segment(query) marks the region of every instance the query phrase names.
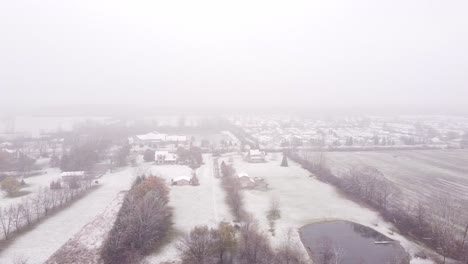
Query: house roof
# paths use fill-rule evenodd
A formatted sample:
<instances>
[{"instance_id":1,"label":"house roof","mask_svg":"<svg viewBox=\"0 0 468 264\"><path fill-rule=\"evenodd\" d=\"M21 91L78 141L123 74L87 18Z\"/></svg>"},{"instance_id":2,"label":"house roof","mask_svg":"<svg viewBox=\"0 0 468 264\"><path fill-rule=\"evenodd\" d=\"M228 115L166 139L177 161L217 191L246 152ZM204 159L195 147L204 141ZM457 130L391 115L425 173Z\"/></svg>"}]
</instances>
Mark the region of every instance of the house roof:
<instances>
[{"instance_id":1,"label":"house roof","mask_svg":"<svg viewBox=\"0 0 468 264\"><path fill-rule=\"evenodd\" d=\"M180 177L176 177L172 180L175 182L183 180L190 181L191 179L191 177L187 176L178 176Z\"/></svg>"},{"instance_id":2,"label":"house roof","mask_svg":"<svg viewBox=\"0 0 468 264\"><path fill-rule=\"evenodd\" d=\"M244 177L249 177L249 175L247 173L243 172L239 173L238 172L238 176L239 178Z\"/></svg>"},{"instance_id":3,"label":"house roof","mask_svg":"<svg viewBox=\"0 0 468 264\"><path fill-rule=\"evenodd\" d=\"M164 141L168 135L160 133L156 131L154 131L152 132L146 134L140 135L135 136L138 138L138 139L146 141L153 141L151 140L157 141L155 140Z\"/></svg>"},{"instance_id":4,"label":"house roof","mask_svg":"<svg viewBox=\"0 0 468 264\"><path fill-rule=\"evenodd\" d=\"M249 149L249 154L252 155L263 155L263 152L259 151L261 150L255 149L251 149L250 151Z\"/></svg>"},{"instance_id":5,"label":"house roof","mask_svg":"<svg viewBox=\"0 0 468 264\"><path fill-rule=\"evenodd\" d=\"M85 174L85 172L83 171L65 171L67 172L62 172L61 175L62 177L67 176L84 176Z\"/></svg>"}]
</instances>

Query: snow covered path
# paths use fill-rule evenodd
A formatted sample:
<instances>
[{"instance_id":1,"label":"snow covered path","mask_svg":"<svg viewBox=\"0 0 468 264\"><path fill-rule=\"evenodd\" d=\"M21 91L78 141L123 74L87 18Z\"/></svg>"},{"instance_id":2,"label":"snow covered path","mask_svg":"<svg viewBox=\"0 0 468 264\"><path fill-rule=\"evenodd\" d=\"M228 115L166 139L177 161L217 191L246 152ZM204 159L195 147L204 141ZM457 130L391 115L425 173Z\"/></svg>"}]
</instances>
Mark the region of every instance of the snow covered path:
<instances>
[{"instance_id":1,"label":"snow covered path","mask_svg":"<svg viewBox=\"0 0 468 264\"><path fill-rule=\"evenodd\" d=\"M34 264L43 263L64 244L84 227L88 223L105 210L108 205L114 200L121 191L128 190L134 178L132 168L127 168L121 171L104 175L99 181L101 186L67 208L46 220L34 229L17 238L10 246L0 253L0 264L11 264L17 257L22 257L28 260L28 264Z\"/></svg>"}]
</instances>

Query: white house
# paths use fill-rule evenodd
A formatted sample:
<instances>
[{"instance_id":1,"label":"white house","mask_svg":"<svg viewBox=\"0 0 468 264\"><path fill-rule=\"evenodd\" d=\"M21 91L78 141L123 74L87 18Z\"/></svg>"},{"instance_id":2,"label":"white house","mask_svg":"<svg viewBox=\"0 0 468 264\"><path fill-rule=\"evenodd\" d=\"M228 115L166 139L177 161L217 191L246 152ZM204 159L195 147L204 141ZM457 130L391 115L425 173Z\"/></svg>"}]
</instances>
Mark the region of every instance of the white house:
<instances>
[{"instance_id":1,"label":"white house","mask_svg":"<svg viewBox=\"0 0 468 264\"><path fill-rule=\"evenodd\" d=\"M256 163L265 162L266 160L265 156L265 152L261 151L257 149L250 149L247 153L246 160L252 163Z\"/></svg>"},{"instance_id":2,"label":"white house","mask_svg":"<svg viewBox=\"0 0 468 264\"><path fill-rule=\"evenodd\" d=\"M191 181L191 177L187 176L180 176L175 178L174 177L171 181L171 184L174 185L182 186L185 185L190 185Z\"/></svg>"}]
</instances>

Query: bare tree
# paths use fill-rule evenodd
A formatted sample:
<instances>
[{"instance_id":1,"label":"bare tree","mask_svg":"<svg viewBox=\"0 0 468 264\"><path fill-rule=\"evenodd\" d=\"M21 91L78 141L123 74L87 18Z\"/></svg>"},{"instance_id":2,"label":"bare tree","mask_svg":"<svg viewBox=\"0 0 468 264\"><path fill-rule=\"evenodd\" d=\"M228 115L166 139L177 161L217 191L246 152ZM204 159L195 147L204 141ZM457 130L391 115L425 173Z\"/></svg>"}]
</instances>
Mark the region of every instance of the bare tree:
<instances>
[{"instance_id":1,"label":"bare tree","mask_svg":"<svg viewBox=\"0 0 468 264\"><path fill-rule=\"evenodd\" d=\"M216 230L210 229L206 226L198 226L193 228L189 235L182 239L177 245L178 250L181 252L184 264L202 264L217 263L218 259L217 253L218 253L217 247L219 243L219 236Z\"/></svg>"},{"instance_id":2,"label":"bare tree","mask_svg":"<svg viewBox=\"0 0 468 264\"><path fill-rule=\"evenodd\" d=\"M274 258L274 253L270 245L268 238L262 233L258 229L257 223L256 223L250 219L240 228L239 255L239 264L269 264L273 262Z\"/></svg>"},{"instance_id":3,"label":"bare tree","mask_svg":"<svg viewBox=\"0 0 468 264\"><path fill-rule=\"evenodd\" d=\"M22 211L23 206L20 202L19 204L14 204L10 205L10 209L9 210L11 215L12 221L14 225L16 231L19 231L21 228L23 217Z\"/></svg>"},{"instance_id":4,"label":"bare tree","mask_svg":"<svg viewBox=\"0 0 468 264\"><path fill-rule=\"evenodd\" d=\"M345 253L343 249L332 240L331 239L327 237L323 237L318 247L317 248L312 250L312 254L316 257L313 258L316 259L318 263L319 264L338 264L342 263Z\"/></svg>"},{"instance_id":5,"label":"bare tree","mask_svg":"<svg viewBox=\"0 0 468 264\"><path fill-rule=\"evenodd\" d=\"M4 237L5 240L8 240L10 236L11 230L12 232L13 218L10 209L4 208L0 208L0 224L1 224Z\"/></svg>"},{"instance_id":6,"label":"bare tree","mask_svg":"<svg viewBox=\"0 0 468 264\"><path fill-rule=\"evenodd\" d=\"M29 226L33 223L33 213L32 202L30 198L26 198L22 200L22 202L21 213L28 227Z\"/></svg>"},{"instance_id":7,"label":"bare tree","mask_svg":"<svg viewBox=\"0 0 468 264\"><path fill-rule=\"evenodd\" d=\"M42 188L39 192L38 194L42 208L42 210L46 216L49 214L50 210L52 207L53 202L51 192L48 188ZM72 191L71 193L73 193Z\"/></svg>"},{"instance_id":8,"label":"bare tree","mask_svg":"<svg viewBox=\"0 0 468 264\"><path fill-rule=\"evenodd\" d=\"M442 254L443 258L443 263L446 263L446 257L451 256L457 253L453 251L457 248L456 243L457 233L459 232L458 227L456 221L459 217L459 208L455 205L456 203L449 197L440 193L434 200L431 207L432 211L432 216L431 220L434 238L438 251Z\"/></svg>"}]
</instances>

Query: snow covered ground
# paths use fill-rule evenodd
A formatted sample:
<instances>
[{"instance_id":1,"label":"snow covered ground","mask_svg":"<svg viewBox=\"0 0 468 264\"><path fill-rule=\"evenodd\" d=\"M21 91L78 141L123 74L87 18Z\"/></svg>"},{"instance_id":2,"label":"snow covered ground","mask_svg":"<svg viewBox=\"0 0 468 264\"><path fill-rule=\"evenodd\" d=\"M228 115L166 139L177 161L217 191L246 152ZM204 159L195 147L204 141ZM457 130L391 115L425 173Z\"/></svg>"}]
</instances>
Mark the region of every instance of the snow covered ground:
<instances>
[{"instance_id":1,"label":"snow covered ground","mask_svg":"<svg viewBox=\"0 0 468 264\"><path fill-rule=\"evenodd\" d=\"M90 222L103 212L109 204L111 204L121 191L128 190L134 178L133 168L127 168L120 171L104 175L99 181L101 186L81 199L75 202L69 207L47 219L32 230L27 232L14 240L11 245L0 253L0 259L2 264L9 264L19 257L23 257L28 260L28 264L36 264L43 263L65 243L82 229L86 224Z\"/></svg>"},{"instance_id":2,"label":"snow covered ground","mask_svg":"<svg viewBox=\"0 0 468 264\"><path fill-rule=\"evenodd\" d=\"M21 188L21 192L22 191L30 192L27 194L19 197L11 198L7 197L5 192L0 191L0 207L5 207L11 204L21 202L22 199L36 192L42 187L49 186L51 181L56 180L61 178L61 173L59 169L55 168L50 168L44 171L48 173L40 175L29 177L24 179L27 185L23 188Z\"/></svg>"},{"instance_id":3,"label":"snow covered ground","mask_svg":"<svg viewBox=\"0 0 468 264\"><path fill-rule=\"evenodd\" d=\"M169 205L173 207L174 211L173 222L174 220L174 229L170 242L145 260L151 263L157 264L166 261L173 261L178 260L178 253L175 246L178 240L190 231L194 227L198 225L206 225L214 227L221 221L233 221L228 208L224 201L225 196L219 179L214 178L213 173L213 161L211 155L204 155L204 160L205 164L197 170L197 174L200 184L199 186L171 186ZM160 176L169 181L171 178L184 175L190 175L191 170L185 166L152 166L152 170L159 172Z\"/></svg>"},{"instance_id":4,"label":"snow covered ground","mask_svg":"<svg viewBox=\"0 0 468 264\"><path fill-rule=\"evenodd\" d=\"M269 186L269 191L251 190L245 190L244 193L246 210L254 215L255 219L259 221L260 227L267 234L269 227L266 216L270 206L270 202L273 198L279 201L281 213L281 218L276 221L275 235L272 239L274 245L280 245L287 238L289 233L295 243L300 243L298 229L307 224L320 221L338 219L352 221L372 228L400 242L407 252L413 256L417 251L421 250L420 246L397 234L390 234L391 225L385 221L375 212L343 197L331 186L310 177L310 173L293 162L289 160L289 167L280 167L281 159L273 160L269 159L268 163L247 163L238 156L234 158L234 166L238 172L248 173L250 177L263 177ZM416 261L411 263L422 263Z\"/></svg>"}]
</instances>

